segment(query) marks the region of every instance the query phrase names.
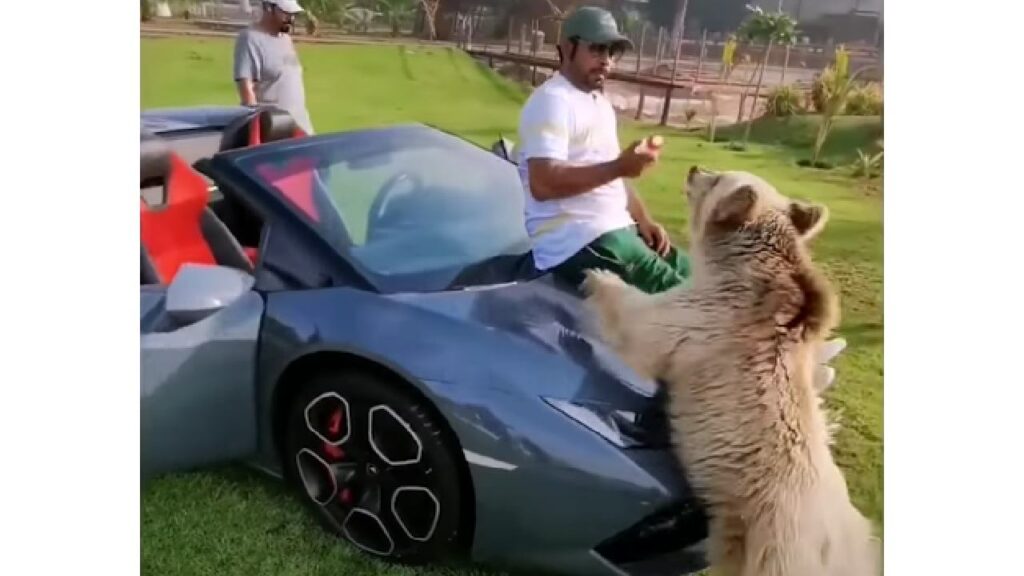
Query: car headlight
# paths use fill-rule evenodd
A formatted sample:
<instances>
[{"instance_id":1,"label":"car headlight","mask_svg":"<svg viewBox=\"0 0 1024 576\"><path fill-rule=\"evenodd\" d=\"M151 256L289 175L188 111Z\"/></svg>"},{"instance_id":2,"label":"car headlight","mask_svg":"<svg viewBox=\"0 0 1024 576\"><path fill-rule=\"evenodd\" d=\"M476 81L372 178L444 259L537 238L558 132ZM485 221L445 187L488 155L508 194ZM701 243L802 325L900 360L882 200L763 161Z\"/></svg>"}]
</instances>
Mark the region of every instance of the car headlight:
<instances>
[{"instance_id":1,"label":"car headlight","mask_svg":"<svg viewBox=\"0 0 1024 576\"><path fill-rule=\"evenodd\" d=\"M668 438L667 429L656 422L663 422L663 418L658 418L653 414L641 414L634 412L619 410L603 404L581 401L570 401L553 398L543 397L544 401L557 410L620 448L647 448L667 445Z\"/></svg>"}]
</instances>

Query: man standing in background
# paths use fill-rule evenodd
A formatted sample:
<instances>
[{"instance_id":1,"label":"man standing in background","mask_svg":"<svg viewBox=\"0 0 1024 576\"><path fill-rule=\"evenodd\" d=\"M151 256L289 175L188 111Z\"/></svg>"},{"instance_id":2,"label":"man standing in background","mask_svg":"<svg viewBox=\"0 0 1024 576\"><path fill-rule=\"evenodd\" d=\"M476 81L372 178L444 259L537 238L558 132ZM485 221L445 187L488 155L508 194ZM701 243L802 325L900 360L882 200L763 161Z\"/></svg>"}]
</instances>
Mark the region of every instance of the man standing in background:
<instances>
[{"instance_id":1,"label":"man standing in background","mask_svg":"<svg viewBox=\"0 0 1024 576\"><path fill-rule=\"evenodd\" d=\"M240 32L235 42L233 72L241 103L247 106L272 105L290 113L300 127L308 134L314 133L306 106L303 79L303 71L290 34L294 26L295 15L304 11L296 0L263 0L260 20Z\"/></svg>"}]
</instances>

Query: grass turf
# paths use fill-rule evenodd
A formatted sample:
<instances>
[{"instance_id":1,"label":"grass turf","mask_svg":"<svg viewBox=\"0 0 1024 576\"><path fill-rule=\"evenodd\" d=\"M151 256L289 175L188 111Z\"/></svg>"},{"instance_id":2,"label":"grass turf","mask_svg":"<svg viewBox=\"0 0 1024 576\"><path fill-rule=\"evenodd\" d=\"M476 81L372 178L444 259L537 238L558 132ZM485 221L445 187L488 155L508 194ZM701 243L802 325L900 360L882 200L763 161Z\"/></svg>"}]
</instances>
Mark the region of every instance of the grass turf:
<instances>
[{"instance_id":1,"label":"grass turf","mask_svg":"<svg viewBox=\"0 0 1024 576\"><path fill-rule=\"evenodd\" d=\"M882 122L879 116L840 116L835 118L831 133L823 148L823 157L838 165L847 164L856 159L858 148L866 153L878 152L877 141L882 137ZM808 159L820 124L820 115L802 115L783 118L763 117L755 120L751 129L750 141L756 143L774 145L790 152L795 158ZM718 131L715 140L741 142L745 124L735 124Z\"/></svg>"},{"instance_id":2,"label":"grass turf","mask_svg":"<svg viewBox=\"0 0 1024 576\"><path fill-rule=\"evenodd\" d=\"M667 138L661 164L635 184L650 208L682 247L686 245L686 208L680 196L680 182L690 164L758 172L789 195L826 203L832 212L830 223L815 247L816 257L841 292L843 312L842 334L851 344L837 362L838 378L827 403L839 414L842 425L834 455L845 471L855 504L874 520L881 533L883 518L883 399L882 204L878 181L867 184L848 178L843 170L821 171L796 167L794 160L806 156L807 133L813 134L815 118L798 118L783 122L756 123L749 150L733 152L689 134L621 121L619 134L624 143L657 131ZM312 575L316 574L458 576L490 574L482 569L460 566L414 569L397 568L375 561L328 537L304 514L298 502L273 481L248 471L232 468L163 478L146 487L142 500L142 572L162 576L216 574ZM425 122L488 146L501 132L514 138L519 108L527 95L520 87L491 73L455 50L432 48L299 45L311 115L317 132L408 122ZM142 107L237 103L231 79L231 43L209 39L143 39L141 47ZM826 159L843 163L874 138L879 119L843 119L826 151Z\"/></svg>"}]
</instances>

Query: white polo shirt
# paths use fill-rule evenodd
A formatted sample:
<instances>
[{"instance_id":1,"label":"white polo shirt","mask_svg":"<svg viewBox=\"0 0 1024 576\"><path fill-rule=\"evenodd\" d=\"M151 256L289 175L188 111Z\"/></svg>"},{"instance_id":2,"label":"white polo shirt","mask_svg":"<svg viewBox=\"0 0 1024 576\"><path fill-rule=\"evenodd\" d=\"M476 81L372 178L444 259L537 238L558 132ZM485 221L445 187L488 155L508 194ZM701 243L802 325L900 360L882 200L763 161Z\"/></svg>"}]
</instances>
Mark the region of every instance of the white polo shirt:
<instances>
[{"instance_id":1,"label":"white polo shirt","mask_svg":"<svg viewBox=\"0 0 1024 576\"><path fill-rule=\"evenodd\" d=\"M569 162L575 165L592 165L614 160L620 153L615 112L607 98L598 91L587 93L578 89L557 72L532 93L521 112L517 147L519 172L525 194L525 218L527 230L532 240L535 263L539 269L546 270L563 262L604 233L635 224L627 209L628 199L624 183L618 179L587 192L569 198L543 201L534 200L529 187L528 158L549 158Z\"/></svg>"}]
</instances>

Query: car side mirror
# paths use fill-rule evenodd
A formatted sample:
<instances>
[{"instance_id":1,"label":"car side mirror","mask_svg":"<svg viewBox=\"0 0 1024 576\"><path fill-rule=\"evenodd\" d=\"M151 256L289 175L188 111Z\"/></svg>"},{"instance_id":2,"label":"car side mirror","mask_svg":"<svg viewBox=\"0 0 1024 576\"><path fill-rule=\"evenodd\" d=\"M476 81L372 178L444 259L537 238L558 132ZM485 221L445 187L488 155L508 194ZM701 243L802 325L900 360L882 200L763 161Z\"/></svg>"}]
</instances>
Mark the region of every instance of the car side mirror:
<instances>
[{"instance_id":1,"label":"car side mirror","mask_svg":"<svg viewBox=\"0 0 1024 576\"><path fill-rule=\"evenodd\" d=\"M199 321L235 302L251 289L255 282L251 275L241 270L220 266L185 264L179 270L169 287L167 293L165 308L168 314L180 325L188 325Z\"/></svg>"}]
</instances>

